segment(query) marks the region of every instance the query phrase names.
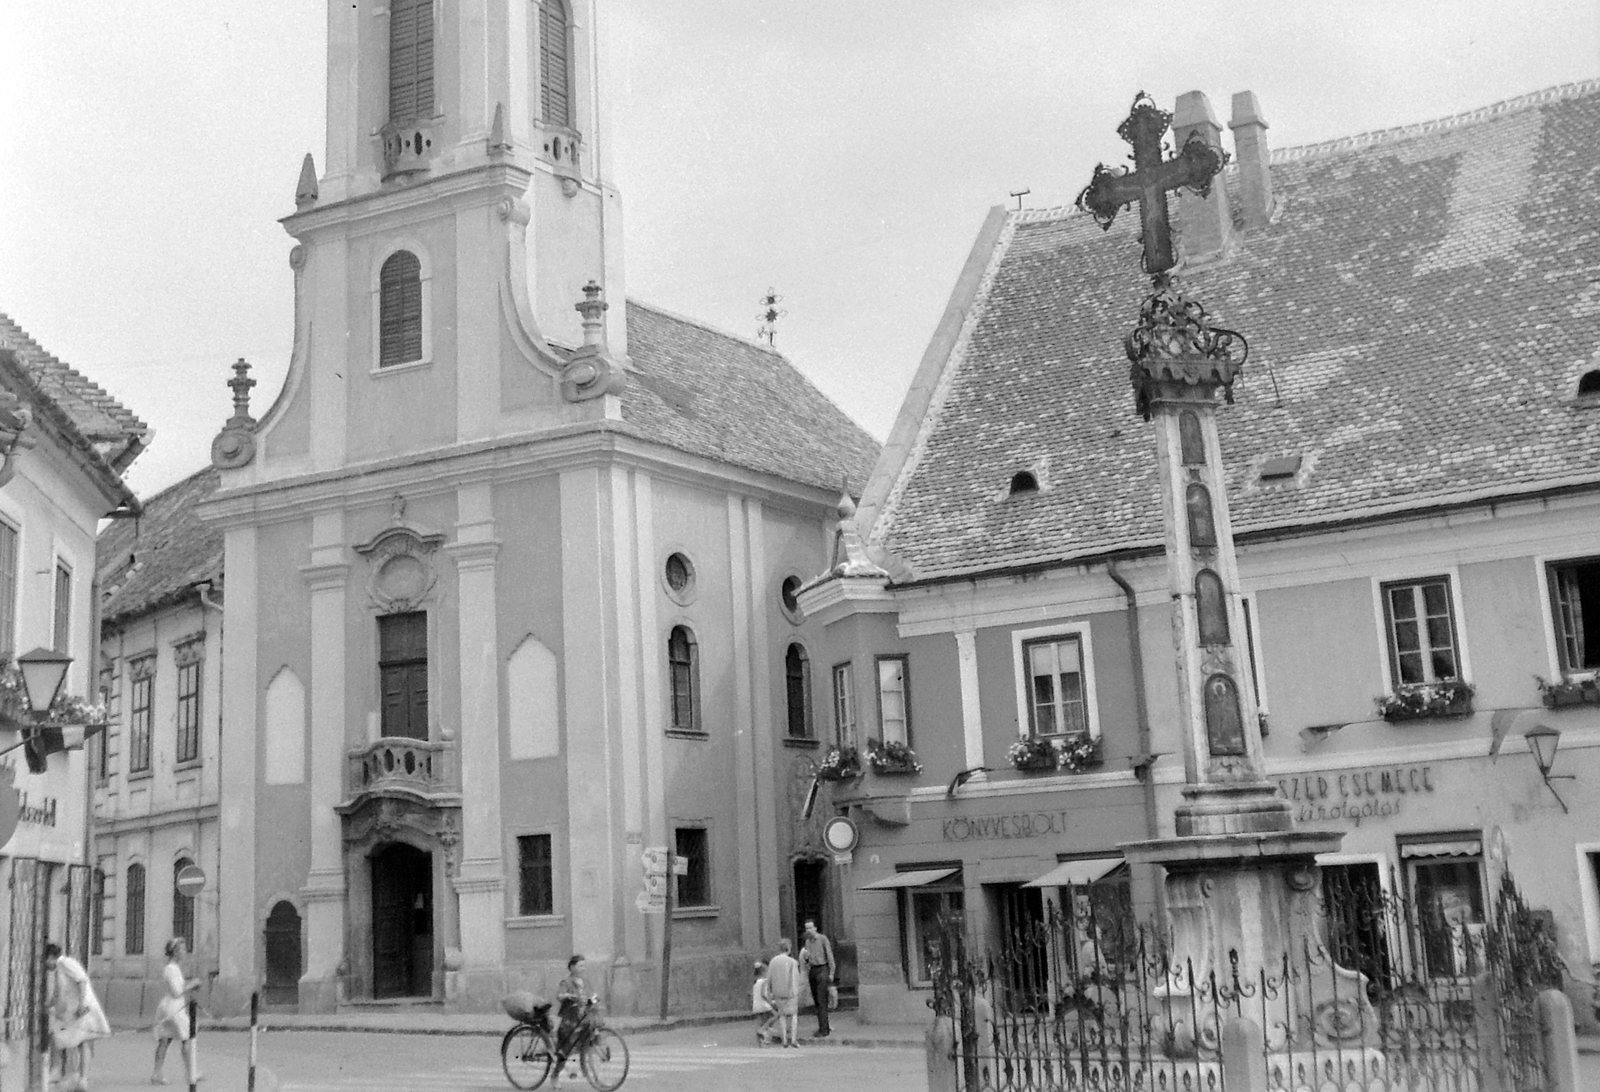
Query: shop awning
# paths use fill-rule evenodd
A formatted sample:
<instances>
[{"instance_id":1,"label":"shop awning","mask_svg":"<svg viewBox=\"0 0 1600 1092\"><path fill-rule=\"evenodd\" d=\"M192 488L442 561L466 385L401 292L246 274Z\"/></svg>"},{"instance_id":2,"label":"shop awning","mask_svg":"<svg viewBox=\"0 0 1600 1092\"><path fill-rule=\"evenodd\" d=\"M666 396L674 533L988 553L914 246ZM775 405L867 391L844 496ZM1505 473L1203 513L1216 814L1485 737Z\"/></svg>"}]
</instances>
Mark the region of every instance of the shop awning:
<instances>
[{"instance_id":1,"label":"shop awning","mask_svg":"<svg viewBox=\"0 0 1600 1092\"><path fill-rule=\"evenodd\" d=\"M1461 857L1471 857L1480 856L1482 852L1481 840L1453 840L1451 841L1425 842L1404 844L1400 847L1402 858Z\"/></svg>"},{"instance_id":2,"label":"shop awning","mask_svg":"<svg viewBox=\"0 0 1600 1092\"><path fill-rule=\"evenodd\" d=\"M1123 863L1125 859L1119 856L1076 860L1059 863L1055 868L1041 876L1022 885L1027 888L1039 888L1069 886L1086 886L1103 878Z\"/></svg>"},{"instance_id":3,"label":"shop awning","mask_svg":"<svg viewBox=\"0 0 1600 1092\"><path fill-rule=\"evenodd\" d=\"M957 869L952 867L902 872L865 885L858 890L881 890L922 886L945 878L955 873Z\"/></svg>"}]
</instances>

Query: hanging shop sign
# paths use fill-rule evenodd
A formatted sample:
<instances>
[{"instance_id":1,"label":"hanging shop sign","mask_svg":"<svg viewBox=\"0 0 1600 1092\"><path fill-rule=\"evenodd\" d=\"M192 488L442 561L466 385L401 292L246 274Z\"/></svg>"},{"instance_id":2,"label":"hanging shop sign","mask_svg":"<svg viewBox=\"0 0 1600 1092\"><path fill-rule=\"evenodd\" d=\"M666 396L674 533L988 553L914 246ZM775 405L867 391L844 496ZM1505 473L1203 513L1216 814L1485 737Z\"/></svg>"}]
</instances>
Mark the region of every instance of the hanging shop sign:
<instances>
[{"instance_id":1,"label":"hanging shop sign","mask_svg":"<svg viewBox=\"0 0 1600 1092\"><path fill-rule=\"evenodd\" d=\"M1337 772L1285 776L1278 779L1279 786L1292 805L1297 822L1341 823L1358 828L1364 821L1392 818L1401 815L1410 799L1433 795L1436 791L1435 768L1430 763L1388 767L1376 767Z\"/></svg>"}]
</instances>

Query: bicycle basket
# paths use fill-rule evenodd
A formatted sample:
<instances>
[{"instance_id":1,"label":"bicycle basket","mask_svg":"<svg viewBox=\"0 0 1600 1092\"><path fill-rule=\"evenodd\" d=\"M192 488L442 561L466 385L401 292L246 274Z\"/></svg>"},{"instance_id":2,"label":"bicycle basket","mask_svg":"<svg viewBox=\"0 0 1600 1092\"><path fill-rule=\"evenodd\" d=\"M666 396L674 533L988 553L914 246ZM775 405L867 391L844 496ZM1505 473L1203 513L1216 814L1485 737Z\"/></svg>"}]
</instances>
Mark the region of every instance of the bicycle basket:
<instances>
[{"instance_id":1,"label":"bicycle basket","mask_svg":"<svg viewBox=\"0 0 1600 1092\"><path fill-rule=\"evenodd\" d=\"M547 1026L551 1003L528 991L517 991L503 998L501 1004L504 1011L514 1020L540 1027Z\"/></svg>"}]
</instances>

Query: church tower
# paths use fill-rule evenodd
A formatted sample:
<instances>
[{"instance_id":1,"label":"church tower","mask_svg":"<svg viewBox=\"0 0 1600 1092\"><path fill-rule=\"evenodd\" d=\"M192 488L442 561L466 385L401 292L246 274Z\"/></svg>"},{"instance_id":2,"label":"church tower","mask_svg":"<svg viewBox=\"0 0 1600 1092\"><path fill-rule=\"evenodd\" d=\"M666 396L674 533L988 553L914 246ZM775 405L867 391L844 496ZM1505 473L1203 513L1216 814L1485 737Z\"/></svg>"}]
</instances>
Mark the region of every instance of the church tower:
<instances>
[{"instance_id":1,"label":"church tower","mask_svg":"<svg viewBox=\"0 0 1600 1092\"><path fill-rule=\"evenodd\" d=\"M222 798L221 930L215 1009L241 1008L260 980L307 1011L330 1011L349 999L426 998L491 1011L507 988L552 989L572 951L590 957L592 982L619 1013L654 1009L667 978L676 1004L725 1009L747 994L749 957L775 942L786 908L838 906L819 874L816 838L779 816L820 746L802 634L807 623L783 595L825 565L838 481L865 481L877 446L773 350L625 300L619 198L609 172L605 14L618 0L329 0L328 141L321 175L308 155L284 226L294 240L295 339L284 387L258 421L250 409L248 366L235 368L233 413L212 446L222 485L201 511L224 530L226 578ZM689 862L672 948L658 906L639 899L643 850L670 846Z\"/></svg>"}]
</instances>

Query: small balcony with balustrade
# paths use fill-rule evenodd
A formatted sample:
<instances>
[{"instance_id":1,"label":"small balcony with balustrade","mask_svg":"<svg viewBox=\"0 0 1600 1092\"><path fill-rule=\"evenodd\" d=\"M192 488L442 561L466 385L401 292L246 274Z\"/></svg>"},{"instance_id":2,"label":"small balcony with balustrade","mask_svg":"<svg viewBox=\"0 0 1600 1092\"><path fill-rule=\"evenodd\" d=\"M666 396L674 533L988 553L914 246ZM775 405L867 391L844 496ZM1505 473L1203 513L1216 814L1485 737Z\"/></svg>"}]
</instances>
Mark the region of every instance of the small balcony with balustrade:
<instances>
[{"instance_id":1,"label":"small balcony with balustrade","mask_svg":"<svg viewBox=\"0 0 1600 1092\"><path fill-rule=\"evenodd\" d=\"M456 743L388 737L347 752L345 798L341 810L351 810L371 798L401 798L434 807L458 807L461 801L459 759Z\"/></svg>"}]
</instances>

